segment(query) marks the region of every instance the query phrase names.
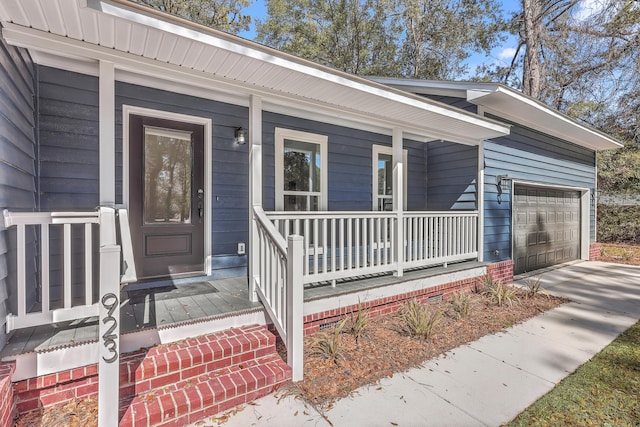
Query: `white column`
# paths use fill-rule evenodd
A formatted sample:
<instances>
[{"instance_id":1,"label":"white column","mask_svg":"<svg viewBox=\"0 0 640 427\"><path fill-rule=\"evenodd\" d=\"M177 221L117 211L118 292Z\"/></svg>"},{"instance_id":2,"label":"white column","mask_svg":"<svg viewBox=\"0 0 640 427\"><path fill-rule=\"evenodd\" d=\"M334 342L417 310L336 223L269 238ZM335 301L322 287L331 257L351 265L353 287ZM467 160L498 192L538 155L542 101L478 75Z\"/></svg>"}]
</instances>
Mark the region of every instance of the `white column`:
<instances>
[{"instance_id":1,"label":"white column","mask_svg":"<svg viewBox=\"0 0 640 427\"><path fill-rule=\"evenodd\" d=\"M303 242L303 237L298 235L290 235L287 241L287 289L286 297L287 313L286 325L287 351L287 364L292 367L292 380L295 382L303 380L304 365L303 356L304 351L303 294L303 259L304 255Z\"/></svg>"},{"instance_id":2,"label":"white column","mask_svg":"<svg viewBox=\"0 0 640 427\"><path fill-rule=\"evenodd\" d=\"M478 147L478 164L477 187L476 198L477 196L477 208L478 210L477 227L478 261L482 262L484 259L484 199L485 195L484 186L484 142L481 142Z\"/></svg>"},{"instance_id":3,"label":"white column","mask_svg":"<svg viewBox=\"0 0 640 427\"><path fill-rule=\"evenodd\" d=\"M258 231L254 214L254 206L262 206L262 102L261 98L252 95L250 98L249 115L249 139L250 143L249 152L249 223L249 258L248 262L249 294L251 301L257 302L258 298L255 288L255 278L258 273L259 249L257 244L258 238Z\"/></svg>"},{"instance_id":4,"label":"white column","mask_svg":"<svg viewBox=\"0 0 640 427\"><path fill-rule=\"evenodd\" d=\"M100 207L100 271L99 275L100 285L99 316L99 345L98 378L99 382L98 399L98 427L110 427L118 425L119 390L119 372L120 350L119 342L120 330L120 248L116 243L115 208Z\"/></svg>"},{"instance_id":5,"label":"white column","mask_svg":"<svg viewBox=\"0 0 640 427\"><path fill-rule=\"evenodd\" d=\"M110 62L100 61L99 68L99 183L99 195L100 205L105 206L111 206L115 205L115 68L114 64Z\"/></svg>"},{"instance_id":6,"label":"white column","mask_svg":"<svg viewBox=\"0 0 640 427\"><path fill-rule=\"evenodd\" d=\"M404 238L403 215L404 199L403 146L403 131L399 128L394 128L392 135L392 149L393 171L393 208L397 215L396 232L395 234L397 239L395 248L397 265L397 269L395 273L396 277L402 277L403 273L404 255L405 251L404 244L405 238Z\"/></svg>"}]
</instances>

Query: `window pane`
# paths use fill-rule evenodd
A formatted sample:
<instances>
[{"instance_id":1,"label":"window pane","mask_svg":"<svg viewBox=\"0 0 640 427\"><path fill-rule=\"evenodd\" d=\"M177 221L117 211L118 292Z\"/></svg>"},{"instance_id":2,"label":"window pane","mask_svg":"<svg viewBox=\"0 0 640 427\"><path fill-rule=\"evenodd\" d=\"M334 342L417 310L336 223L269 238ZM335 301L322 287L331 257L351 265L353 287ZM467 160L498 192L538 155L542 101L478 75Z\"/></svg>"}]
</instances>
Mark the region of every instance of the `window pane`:
<instances>
[{"instance_id":1,"label":"window pane","mask_svg":"<svg viewBox=\"0 0 640 427\"><path fill-rule=\"evenodd\" d=\"M308 191L317 192L321 191L320 186L321 158L318 144L308 143L291 140L284 140L284 191Z\"/></svg>"},{"instance_id":2,"label":"window pane","mask_svg":"<svg viewBox=\"0 0 640 427\"><path fill-rule=\"evenodd\" d=\"M318 211L318 196L306 195L292 195L288 194L284 196L284 211Z\"/></svg>"},{"instance_id":3,"label":"window pane","mask_svg":"<svg viewBox=\"0 0 640 427\"><path fill-rule=\"evenodd\" d=\"M378 154L378 195L385 195L389 196L392 195L393 184L392 179L393 175L392 166L392 159L391 155L383 154Z\"/></svg>"},{"instance_id":4,"label":"window pane","mask_svg":"<svg viewBox=\"0 0 640 427\"><path fill-rule=\"evenodd\" d=\"M146 224L175 223L191 223L191 168L192 162L191 133L185 132L145 127L144 158L144 216Z\"/></svg>"}]
</instances>

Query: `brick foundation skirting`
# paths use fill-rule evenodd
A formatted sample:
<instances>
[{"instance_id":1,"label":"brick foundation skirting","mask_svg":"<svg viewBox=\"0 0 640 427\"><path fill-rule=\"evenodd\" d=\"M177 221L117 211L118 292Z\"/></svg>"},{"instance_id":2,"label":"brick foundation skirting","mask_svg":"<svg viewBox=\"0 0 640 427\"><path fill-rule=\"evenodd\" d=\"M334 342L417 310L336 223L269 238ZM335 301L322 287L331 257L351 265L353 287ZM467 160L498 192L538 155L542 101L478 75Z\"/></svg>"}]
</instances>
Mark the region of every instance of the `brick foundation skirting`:
<instances>
[{"instance_id":1,"label":"brick foundation skirting","mask_svg":"<svg viewBox=\"0 0 640 427\"><path fill-rule=\"evenodd\" d=\"M487 265L487 274L490 274L494 281L500 280L504 284L509 284L513 283L514 275L514 264L515 264L513 260L507 260Z\"/></svg>"},{"instance_id":2,"label":"brick foundation skirting","mask_svg":"<svg viewBox=\"0 0 640 427\"><path fill-rule=\"evenodd\" d=\"M441 297L446 299L450 294L456 291L463 290L477 291L480 278L471 278L440 285L421 290L410 292L376 300L361 303L361 307L367 309L369 316L374 317L394 313L400 309L403 303L413 298L415 298L422 303L426 302L431 298L437 298ZM357 304L304 316L304 325L305 335L309 335L314 333L320 331L321 326L337 322L347 315L357 312L358 308Z\"/></svg>"},{"instance_id":3,"label":"brick foundation skirting","mask_svg":"<svg viewBox=\"0 0 640 427\"><path fill-rule=\"evenodd\" d=\"M592 242L590 243L589 252L589 260L592 261L596 261L600 260L601 254L601 243L597 242Z\"/></svg>"},{"instance_id":4,"label":"brick foundation skirting","mask_svg":"<svg viewBox=\"0 0 640 427\"><path fill-rule=\"evenodd\" d=\"M0 426L4 427L8 427L12 426L15 413L14 401L12 384L11 380L15 367L15 363L4 363L0 365Z\"/></svg>"}]
</instances>

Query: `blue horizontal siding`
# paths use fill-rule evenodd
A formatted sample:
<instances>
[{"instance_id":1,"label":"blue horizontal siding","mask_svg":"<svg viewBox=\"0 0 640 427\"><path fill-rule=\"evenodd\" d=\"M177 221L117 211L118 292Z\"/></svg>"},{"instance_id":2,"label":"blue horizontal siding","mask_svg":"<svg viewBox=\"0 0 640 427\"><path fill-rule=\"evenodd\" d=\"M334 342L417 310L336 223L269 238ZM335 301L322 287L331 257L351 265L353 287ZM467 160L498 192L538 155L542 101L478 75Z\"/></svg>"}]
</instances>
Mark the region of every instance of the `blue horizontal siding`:
<instances>
[{"instance_id":1,"label":"blue horizontal siding","mask_svg":"<svg viewBox=\"0 0 640 427\"><path fill-rule=\"evenodd\" d=\"M498 175L508 175L511 179L528 183L561 186L566 187L595 188L595 152L534 130L510 123L512 125L511 134L485 143L484 147L485 161L485 192L484 259L489 262L511 259L511 220L512 203L510 189L504 188L502 196L502 203L498 202L498 192L496 181ZM591 205L590 216L590 239L595 240L595 210ZM499 250L499 256L493 253Z\"/></svg>"},{"instance_id":2,"label":"blue horizontal siding","mask_svg":"<svg viewBox=\"0 0 640 427\"><path fill-rule=\"evenodd\" d=\"M432 142L428 144L427 159L427 191L428 209L433 210L476 210L477 147L469 146L447 142Z\"/></svg>"},{"instance_id":3,"label":"blue horizontal siding","mask_svg":"<svg viewBox=\"0 0 640 427\"><path fill-rule=\"evenodd\" d=\"M27 51L8 45L0 35L0 210L5 209L12 211L35 211L37 206L36 162L37 158L36 141L35 97L36 91L34 65ZM15 227L0 231L0 349L6 342L5 326L7 313L16 313L16 235ZM35 232L27 229L26 236L27 263L26 280L28 284L26 295L28 304L34 303L37 298L37 258L35 248Z\"/></svg>"},{"instance_id":4,"label":"blue horizontal siding","mask_svg":"<svg viewBox=\"0 0 640 427\"><path fill-rule=\"evenodd\" d=\"M268 112L263 112L263 203L266 210L273 210L275 206L274 140L276 127L326 135L328 139L328 209L335 211L370 211L372 207L372 165L373 145L391 146L391 136ZM404 140L404 148L408 150L407 184L407 207L411 210L421 210L426 208L425 204L426 184L425 179L424 144L414 141Z\"/></svg>"},{"instance_id":5,"label":"blue horizontal siding","mask_svg":"<svg viewBox=\"0 0 640 427\"><path fill-rule=\"evenodd\" d=\"M116 83L116 148L118 163L118 171L121 171L122 141L122 105L128 105L212 119L212 174L211 178L212 198L212 240L213 268L218 268L216 256L236 256L237 242L248 242L248 220L249 216L248 191L248 145L238 145L234 143L235 129L239 127L248 128L248 109L244 107L121 82ZM117 176L117 200L121 200L122 183L122 171ZM246 257L243 257L243 264L246 264Z\"/></svg>"}]
</instances>

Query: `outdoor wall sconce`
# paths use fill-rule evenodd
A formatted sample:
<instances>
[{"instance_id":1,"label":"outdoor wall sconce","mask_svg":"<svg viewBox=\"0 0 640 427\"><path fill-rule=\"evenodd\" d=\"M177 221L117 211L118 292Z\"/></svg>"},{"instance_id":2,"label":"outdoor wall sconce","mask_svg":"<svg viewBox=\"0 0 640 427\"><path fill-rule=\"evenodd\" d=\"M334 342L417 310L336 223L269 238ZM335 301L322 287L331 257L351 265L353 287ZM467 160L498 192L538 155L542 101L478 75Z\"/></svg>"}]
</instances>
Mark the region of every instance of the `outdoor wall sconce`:
<instances>
[{"instance_id":1,"label":"outdoor wall sconce","mask_svg":"<svg viewBox=\"0 0 640 427\"><path fill-rule=\"evenodd\" d=\"M508 175L498 175L497 178L496 182L497 192L497 198L498 204L501 204L502 200L503 189L503 185L507 185L507 181L511 179Z\"/></svg>"},{"instance_id":2,"label":"outdoor wall sconce","mask_svg":"<svg viewBox=\"0 0 640 427\"><path fill-rule=\"evenodd\" d=\"M243 145L247 143L248 135L248 131L245 129L241 127L235 129L235 137L234 142L239 145Z\"/></svg>"}]
</instances>

